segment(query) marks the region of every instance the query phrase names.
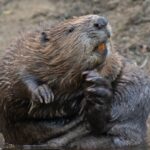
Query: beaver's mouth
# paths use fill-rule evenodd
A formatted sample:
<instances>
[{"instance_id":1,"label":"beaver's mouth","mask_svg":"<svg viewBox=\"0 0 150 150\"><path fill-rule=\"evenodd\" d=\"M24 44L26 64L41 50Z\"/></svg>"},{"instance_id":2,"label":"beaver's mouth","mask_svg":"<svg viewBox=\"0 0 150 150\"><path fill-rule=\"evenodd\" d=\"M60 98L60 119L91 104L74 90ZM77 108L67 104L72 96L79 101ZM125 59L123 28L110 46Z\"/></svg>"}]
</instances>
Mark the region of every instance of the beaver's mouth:
<instances>
[{"instance_id":1,"label":"beaver's mouth","mask_svg":"<svg viewBox=\"0 0 150 150\"><path fill-rule=\"evenodd\" d=\"M107 43L106 42L102 42L100 43L94 48L94 52L97 52L95 53L105 56L107 55L108 48L107 50Z\"/></svg>"}]
</instances>

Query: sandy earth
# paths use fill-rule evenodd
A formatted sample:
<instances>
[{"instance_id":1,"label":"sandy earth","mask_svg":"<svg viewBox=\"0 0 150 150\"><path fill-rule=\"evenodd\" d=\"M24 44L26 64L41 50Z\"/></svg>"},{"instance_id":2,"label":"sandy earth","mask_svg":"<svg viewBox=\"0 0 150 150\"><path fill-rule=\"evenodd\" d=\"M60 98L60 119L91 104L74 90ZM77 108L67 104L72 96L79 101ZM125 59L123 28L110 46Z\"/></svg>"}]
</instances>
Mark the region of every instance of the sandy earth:
<instances>
[{"instance_id":1,"label":"sandy earth","mask_svg":"<svg viewBox=\"0 0 150 150\"><path fill-rule=\"evenodd\" d=\"M89 14L97 14L106 16L110 20L113 30L113 38L116 46L122 54L128 57L134 61L138 64L143 66L146 71L150 72L150 63L149 59L150 51L150 0L0 0L0 53L4 51L8 47L9 43L13 41L14 38L18 37L20 32L27 30L43 22L48 21L53 23L62 20L69 18L73 16L77 16Z\"/></svg>"}]
</instances>

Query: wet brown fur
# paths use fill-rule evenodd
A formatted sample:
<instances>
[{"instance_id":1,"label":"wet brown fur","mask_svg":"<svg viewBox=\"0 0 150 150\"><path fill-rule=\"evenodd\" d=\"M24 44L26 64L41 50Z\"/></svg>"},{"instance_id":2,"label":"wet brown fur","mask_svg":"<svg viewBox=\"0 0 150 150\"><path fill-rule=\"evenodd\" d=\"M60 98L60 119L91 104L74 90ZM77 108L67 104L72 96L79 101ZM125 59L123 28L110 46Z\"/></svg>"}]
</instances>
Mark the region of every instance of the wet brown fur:
<instances>
[{"instance_id":1,"label":"wet brown fur","mask_svg":"<svg viewBox=\"0 0 150 150\"><path fill-rule=\"evenodd\" d=\"M6 142L24 144L30 144L43 142L49 138L50 138L55 128L56 128L56 134L67 131L66 127L60 127L48 125L47 120L44 122L39 121L37 124L36 120L47 119L58 115L56 110L61 111L61 107L65 107L64 99L69 99L72 95L76 98L76 93L82 96L82 71L93 69L104 62L105 60L101 55L98 56L93 53L93 48L100 42L95 40L91 41L84 39L88 29L90 28L89 18L85 16L73 19L52 27L41 28L35 31L25 34L15 42L11 46L7 51L1 60L0 67L0 89L1 93L0 98L0 113L2 133L5 135ZM51 87L55 95L56 101L51 105L42 104L35 108L36 113L33 116L28 114L31 106L30 97L31 95L26 86L22 82L22 77L29 73L34 76ZM114 52L107 58L102 71L99 69L101 75L113 78L109 80L114 80L121 70L121 63L120 56ZM41 42L41 33L44 32L47 34L48 42ZM75 31L69 34L68 30L75 25ZM83 27L88 23L89 27ZM59 100L61 96L65 97L61 100ZM80 111L80 106L76 109ZM69 107L73 107L71 103Z\"/></svg>"}]
</instances>

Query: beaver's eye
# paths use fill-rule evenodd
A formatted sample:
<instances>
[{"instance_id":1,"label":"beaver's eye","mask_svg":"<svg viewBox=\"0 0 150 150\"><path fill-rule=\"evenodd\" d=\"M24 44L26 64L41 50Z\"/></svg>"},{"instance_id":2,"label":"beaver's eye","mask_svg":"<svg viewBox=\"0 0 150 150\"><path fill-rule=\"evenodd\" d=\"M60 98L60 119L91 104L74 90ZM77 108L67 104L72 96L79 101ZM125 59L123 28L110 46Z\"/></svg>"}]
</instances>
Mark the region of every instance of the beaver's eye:
<instances>
[{"instance_id":1,"label":"beaver's eye","mask_svg":"<svg viewBox=\"0 0 150 150\"><path fill-rule=\"evenodd\" d=\"M75 27L73 26L68 29L68 33L70 33L74 31L75 29Z\"/></svg>"}]
</instances>

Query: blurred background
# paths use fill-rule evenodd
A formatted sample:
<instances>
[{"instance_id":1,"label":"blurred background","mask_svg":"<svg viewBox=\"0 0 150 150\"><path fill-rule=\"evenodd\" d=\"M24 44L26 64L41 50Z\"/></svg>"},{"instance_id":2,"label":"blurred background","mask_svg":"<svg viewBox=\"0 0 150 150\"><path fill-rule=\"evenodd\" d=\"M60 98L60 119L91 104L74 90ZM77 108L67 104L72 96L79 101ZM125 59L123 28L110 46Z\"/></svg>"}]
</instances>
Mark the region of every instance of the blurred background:
<instances>
[{"instance_id":1,"label":"blurred background","mask_svg":"<svg viewBox=\"0 0 150 150\"><path fill-rule=\"evenodd\" d=\"M113 32L113 40L117 48L121 54L129 58L136 63L142 67L146 71L150 73L150 27L150 0L0 0L0 53L8 47L9 43L13 41L13 39L19 36L19 32L33 28L39 24L46 21L53 23L76 16L84 15L89 14L97 14L105 16L108 18L112 26Z\"/></svg>"}]
</instances>

